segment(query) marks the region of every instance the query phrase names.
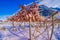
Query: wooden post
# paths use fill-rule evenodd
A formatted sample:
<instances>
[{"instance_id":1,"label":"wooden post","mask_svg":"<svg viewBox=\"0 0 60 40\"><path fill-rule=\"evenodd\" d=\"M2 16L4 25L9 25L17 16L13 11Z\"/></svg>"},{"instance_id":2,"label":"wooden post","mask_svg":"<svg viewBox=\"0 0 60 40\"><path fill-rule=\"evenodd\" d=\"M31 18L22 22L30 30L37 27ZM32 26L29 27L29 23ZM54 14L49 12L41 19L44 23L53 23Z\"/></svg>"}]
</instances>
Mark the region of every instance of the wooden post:
<instances>
[{"instance_id":1,"label":"wooden post","mask_svg":"<svg viewBox=\"0 0 60 40\"><path fill-rule=\"evenodd\" d=\"M52 40L52 37L54 29L54 17L52 15L52 29L51 33L50 40Z\"/></svg>"},{"instance_id":2,"label":"wooden post","mask_svg":"<svg viewBox=\"0 0 60 40\"><path fill-rule=\"evenodd\" d=\"M12 21L12 29L10 30L14 31L18 31L17 30L14 26L14 21Z\"/></svg>"},{"instance_id":3,"label":"wooden post","mask_svg":"<svg viewBox=\"0 0 60 40\"><path fill-rule=\"evenodd\" d=\"M13 20L12 25L14 28L14 22Z\"/></svg>"},{"instance_id":4,"label":"wooden post","mask_svg":"<svg viewBox=\"0 0 60 40\"><path fill-rule=\"evenodd\" d=\"M58 28L60 28L60 23L58 21Z\"/></svg>"},{"instance_id":5,"label":"wooden post","mask_svg":"<svg viewBox=\"0 0 60 40\"><path fill-rule=\"evenodd\" d=\"M45 21L46 26L45 24L46 28L46 29L48 37L47 39L49 39L49 33L47 23L47 21Z\"/></svg>"},{"instance_id":6,"label":"wooden post","mask_svg":"<svg viewBox=\"0 0 60 40\"><path fill-rule=\"evenodd\" d=\"M30 25L29 30L29 35L30 39L28 40L32 40L32 37L31 30L32 32L31 27L31 17L29 21L29 27Z\"/></svg>"},{"instance_id":7,"label":"wooden post","mask_svg":"<svg viewBox=\"0 0 60 40\"><path fill-rule=\"evenodd\" d=\"M40 27L42 27L42 21L41 20L39 21Z\"/></svg>"}]
</instances>

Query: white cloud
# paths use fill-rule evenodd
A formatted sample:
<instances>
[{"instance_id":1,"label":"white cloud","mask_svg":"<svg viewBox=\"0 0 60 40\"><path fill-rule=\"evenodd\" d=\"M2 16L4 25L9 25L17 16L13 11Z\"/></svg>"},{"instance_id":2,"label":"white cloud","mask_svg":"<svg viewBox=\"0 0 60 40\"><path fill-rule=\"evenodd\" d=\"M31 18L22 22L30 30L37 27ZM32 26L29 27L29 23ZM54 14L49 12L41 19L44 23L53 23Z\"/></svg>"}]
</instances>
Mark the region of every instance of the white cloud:
<instances>
[{"instance_id":1,"label":"white cloud","mask_svg":"<svg viewBox=\"0 0 60 40\"><path fill-rule=\"evenodd\" d=\"M59 7L60 9L60 0L44 0L42 1L38 4L43 4L49 7Z\"/></svg>"}]
</instances>

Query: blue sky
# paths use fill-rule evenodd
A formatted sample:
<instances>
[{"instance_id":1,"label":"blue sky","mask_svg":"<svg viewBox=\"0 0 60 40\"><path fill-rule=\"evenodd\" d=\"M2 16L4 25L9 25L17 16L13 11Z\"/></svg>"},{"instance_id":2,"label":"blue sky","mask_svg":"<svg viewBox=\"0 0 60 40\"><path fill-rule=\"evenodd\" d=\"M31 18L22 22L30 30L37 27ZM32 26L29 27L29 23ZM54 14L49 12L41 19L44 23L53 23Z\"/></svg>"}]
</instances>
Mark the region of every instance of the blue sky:
<instances>
[{"instance_id":1,"label":"blue sky","mask_svg":"<svg viewBox=\"0 0 60 40\"><path fill-rule=\"evenodd\" d=\"M35 0L0 0L0 16L7 15L11 15L12 14L19 9L18 5L20 4L21 5L27 4Z\"/></svg>"},{"instance_id":2,"label":"blue sky","mask_svg":"<svg viewBox=\"0 0 60 40\"><path fill-rule=\"evenodd\" d=\"M36 0L0 0L0 19L2 19L7 18L5 17L13 14L18 10L19 10L18 4L19 5L20 4L21 5L28 4L35 1ZM38 4L43 4L50 7L60 7L60 0L43 0Z\"/></svg>"},{"instance_id":3,"label":"blue sky","mask_svg":"<svg viewBox=\"0 0 60 40\"><path fill-rule=\"evenodd\" d=\"M13 14L18 10L19 10L18 4L19 5L20 4L21 5L28 4L32 2L34 2L34 0L0 0L0 19L4 19L5 17Z\"/></svg>"}]
</instances>

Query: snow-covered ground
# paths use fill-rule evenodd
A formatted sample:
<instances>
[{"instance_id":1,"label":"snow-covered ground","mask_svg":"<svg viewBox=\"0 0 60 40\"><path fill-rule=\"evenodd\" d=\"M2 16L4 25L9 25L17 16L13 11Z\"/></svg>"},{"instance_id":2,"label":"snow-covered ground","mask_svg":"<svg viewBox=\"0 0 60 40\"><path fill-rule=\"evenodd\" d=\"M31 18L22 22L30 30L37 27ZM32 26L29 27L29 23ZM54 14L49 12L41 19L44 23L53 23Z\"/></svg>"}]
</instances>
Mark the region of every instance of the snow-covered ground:
<instances>
[{"instance_id":1,"label":"snow-covered ground","mask_svg":"<svg viewBox=\"0 0 60 40\"><path fill-rule=\"evenodd\" d=\"M21 27L16 26L15 28L17 29L14 31L11 30L11 26L3 26L3 27L7 28L4 30L0 30L0 35L0 40L28 40L29 38L29 27L26 27L26 31L25 29L21 29ZM32 38L34 40L47 40L48 39L49 40L48 36L50 36L51 32L51 27L48 27L49 32L49 35L47 35L48 32L47 32L45 27L43 27L39 28L39 31L38 32L34 31L36 32L33 31L35 28L36 27L32 27L32 35L33 35ZM55 25L54 31L53 35L52 40L60 40L60 31L58 27L58 25ZM2 27L1 25L0 29L2 28ZM26 24L25 26L27 26ZM33 34L33 33L34 33L35 34Z\"/></svg>"}]
</instances>

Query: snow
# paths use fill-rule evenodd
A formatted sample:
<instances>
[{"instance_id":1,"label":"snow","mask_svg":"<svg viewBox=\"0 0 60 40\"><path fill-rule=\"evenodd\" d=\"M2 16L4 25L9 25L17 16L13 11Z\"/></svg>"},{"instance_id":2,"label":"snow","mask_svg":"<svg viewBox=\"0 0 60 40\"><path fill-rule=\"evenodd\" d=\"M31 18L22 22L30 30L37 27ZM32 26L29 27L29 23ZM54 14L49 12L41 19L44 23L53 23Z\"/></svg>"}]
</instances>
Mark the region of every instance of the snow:
<instances>
[{"instance_id":1,"label":"snow","mask_svg":"<svg viewBox=\"0 0 60 40\"><path fill-rule=\"evenodd\" d=\"M2 35L0 35L0 36L4 36L2 38L0 37L0 39L3 39L3 40L28 40L29 39L29 28L28 27L26 27L26 30L24 30L20 28L19 30L17 29L17 31L12 31L12 30L10 30L10 27L6 26L6 30L0 30L0 34L2 34ZM39 32L37 32L35 31L35 34L33 30L35 29L35 27L32 27L32 33L34 33L34 35L32 34L33 36L32 36L33 40L37 39L36 40L47 40L48 39L48 36L47 33L49 34L49 38L51 34L51 27L48 28L49 31L49 33L45 30L46 28L45 27L43 28L43 27L39 28ZM54 33L52 38L52 40L59 40L60 39L60 32L59 32L60 30L58 29L58 25L55 25L55 28L54 28ZM37 35L39 35L37 36ZM36 38L34 39L34 38ZM43 32L43 33L42 32ZM41 33L42 33L42 34ZM41 35L40 35L41 34Z\"/></svg>"}]
</instances>

